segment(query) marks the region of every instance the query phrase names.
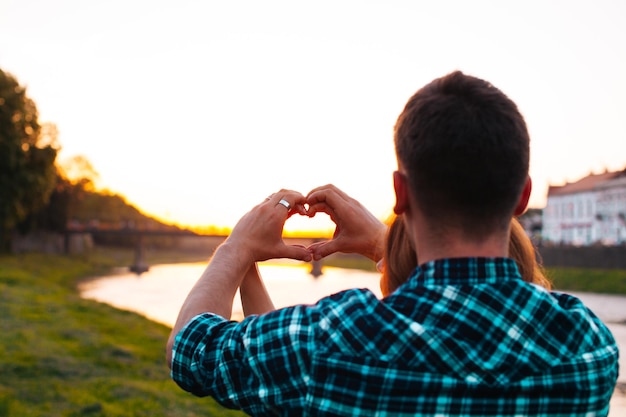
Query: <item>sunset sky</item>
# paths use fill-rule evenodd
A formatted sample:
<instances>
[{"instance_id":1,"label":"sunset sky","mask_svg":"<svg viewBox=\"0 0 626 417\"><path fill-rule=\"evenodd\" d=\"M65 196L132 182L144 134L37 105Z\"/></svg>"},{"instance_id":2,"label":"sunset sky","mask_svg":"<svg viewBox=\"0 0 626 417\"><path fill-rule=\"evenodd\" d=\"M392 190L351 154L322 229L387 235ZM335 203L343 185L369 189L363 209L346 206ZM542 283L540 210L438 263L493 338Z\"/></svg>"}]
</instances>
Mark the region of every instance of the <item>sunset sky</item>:
<instances>
[{"instance_id":1,"label":"sunset sky","mask_svg":"<svg viewBox=\"0 0 626 417\"><path fill-rule=\"evenodd\" d=\"M622 1L333 1L162 1L0 0L0 68L14 75L38 106L41 122L55 122L60 132L61 160L84 154L98 171L102 186L121 194L146 213L177 224L232 227L247 210L280 188L293 188L305 194L314 187L332 182L359 200L382 220L390 213L394 201L391 175L396 166L391 129L406 100L423 84L456 69L491 81L517 103L531 130L532 207L544 207L548 184L559 185L596 171L626 169L626 2ZM331 229L327 216L312 220L289 219L288 229Z\"/></svg>"}]
</instances>

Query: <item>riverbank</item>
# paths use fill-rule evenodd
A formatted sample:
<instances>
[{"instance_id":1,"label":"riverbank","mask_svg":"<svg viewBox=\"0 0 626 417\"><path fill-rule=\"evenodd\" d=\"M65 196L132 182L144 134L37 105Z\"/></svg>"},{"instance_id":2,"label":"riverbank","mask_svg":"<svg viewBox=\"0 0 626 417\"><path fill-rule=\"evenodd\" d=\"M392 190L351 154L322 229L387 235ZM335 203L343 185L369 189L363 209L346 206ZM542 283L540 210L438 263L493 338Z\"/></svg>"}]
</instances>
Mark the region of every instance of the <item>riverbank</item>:
<instances>
[{"instance_id":1,"label":"riverbank","mask_svg":"<svg viewBox=\"0 0 626 417\"><path fill-rule=\"evenodd\" d=\"M245 414L226 410L208 398L200 400L184 392L171 381L165 361L164 348L169 332L168 327L148 320L139 315L116 309L101 303L80 298L75 285L83 278L110 272L113 266L129 265L133 251L97 250L88 256L72 257L31 254L15 256L0 256L0 383L0 416L65 417L69 416L110 417L143 416L240 416ZM148 262L189 262L203 259L169 253L152 253Z\"/></svg>"},{"instance_id":2,"label":"riverbank","mask_svg":"<svg viewBox=\"0 0 626 417\"><path fill-rule=\"evenodd\" d=\"M134 251L98 248L88 255L71 257L36 254L0 257L0 376L0 416L44 416L48 417L75 416L181 416L239 416L244 414L224 409L209 398L199 400L183 392L170 380L164 357L164 347L169 331L168 327L151 321L139 315L80 298L76 284L89 277L110 273L114 267L131 265ZM146 251L146 260L149 265L168 263L205 261L210 254ZM373 262L352 257L337 257L327 261L326 265L373 270ZM626 270L610 279L626 282Z\"/></svg>"}]
</instances>

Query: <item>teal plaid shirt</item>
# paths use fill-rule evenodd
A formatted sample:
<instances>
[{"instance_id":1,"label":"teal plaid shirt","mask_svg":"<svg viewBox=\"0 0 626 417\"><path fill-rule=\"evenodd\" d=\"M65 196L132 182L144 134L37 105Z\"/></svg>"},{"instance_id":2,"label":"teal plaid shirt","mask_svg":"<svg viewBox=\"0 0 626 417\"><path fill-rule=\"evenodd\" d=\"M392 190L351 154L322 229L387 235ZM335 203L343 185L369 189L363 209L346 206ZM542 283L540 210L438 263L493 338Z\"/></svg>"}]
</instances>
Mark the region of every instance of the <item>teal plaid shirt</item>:
<instances>
[{"instance_id":1,"label":"teal plaid shirt","mask_svg":"<svg viewBox=\"0 0 626 417\"><path fill-rule=\"evenodd\" d=\"M177 335L173 353L172 378L185 390L199 396L211 396L226 407L241 409L252 415L313 416L520 416L524 415L577 416L607 415L610 400L618 375L618 348L610 330L578 299L567 294L551 293L540 287L523 282L513 260L502 258L466 258L435 261L420 266L409 280L395 292L382 300L366 289L351 289L324 298L314 305L298 305L236 322L208 313L197 316Z\"/></svg>"}]
</instances>

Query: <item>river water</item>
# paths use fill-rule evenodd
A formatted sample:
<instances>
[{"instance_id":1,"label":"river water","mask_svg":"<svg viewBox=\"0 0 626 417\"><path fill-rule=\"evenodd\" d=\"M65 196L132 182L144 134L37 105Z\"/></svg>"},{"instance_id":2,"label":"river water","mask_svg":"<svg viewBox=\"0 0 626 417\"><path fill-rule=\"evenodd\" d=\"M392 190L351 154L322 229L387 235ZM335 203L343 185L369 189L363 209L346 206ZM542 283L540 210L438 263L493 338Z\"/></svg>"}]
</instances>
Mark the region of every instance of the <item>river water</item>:
<instances>
[{"instance_id":1,"label":"river water","mask_svg":"<svg viewBox=\"0 0 626 417\"><path fill-rule=\"evenodd\" d=\"M106 303L118 308L136 312L152 320L172 327L186 296L205 268L207 263L191 263L187 264L159 265L151 267L149 271L139 276L124 268L111 275L92 279L82 283L79 289L83 297ZM358 287L368 288L380 297L379 281L380 275L377 273L346 269L325 267L321 276L316 278L309 274L309 266L298 264L283 264L261 263L259 269L276 308L297 304L307 304L312 303L325 296L345 289ZM579 298L599 317L607 324L617 341L622 357L626 351L626 296L620 296L586 293L571 293ZM610 417L626 416L626 361L620 358L620 373L618 386L611 402ZM243 315L238 294L233 305L233 319L240 319Z\"/></svg>"}]
</instances>

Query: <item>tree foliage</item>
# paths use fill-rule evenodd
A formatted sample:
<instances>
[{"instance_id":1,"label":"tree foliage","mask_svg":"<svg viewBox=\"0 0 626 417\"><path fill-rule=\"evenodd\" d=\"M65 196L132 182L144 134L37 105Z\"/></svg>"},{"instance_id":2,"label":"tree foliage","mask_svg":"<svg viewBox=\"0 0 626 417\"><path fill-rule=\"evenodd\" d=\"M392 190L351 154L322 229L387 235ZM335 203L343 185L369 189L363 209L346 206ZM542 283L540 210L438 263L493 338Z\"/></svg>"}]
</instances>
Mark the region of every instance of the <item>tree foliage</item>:
<instances>
[{"instance_id":1,"label":"tree foliage","mask_svg":"<svg viewBox=\"0 0 626 417\"><path fill-rule=\"evenodd\" d=\"M57 165L61 172L63 177L73 184L79 185L86 190L93 191L98 188L97 184L99 180L99 174L87 157L83 155L75 155L63 161L58 162Z\"/></svg>"},{"instance_id":2,"label":"tree foliage","mask_svg":"<svg viewBox=\"0 0 626 417\"><path fill-rule=\"evenodd\" d=\"M0 69L0 251L7 250L11 233L21 221L47 204L50 195L55 186L56 174L55 162L57 151L55 130L50 126L42 132L42 127L39 122L37 108L34 102L27 96L25 87L21 86L13 76Z\"/></svg>"},{"instance_id":3,"label":"tree foliage","mask_svg":"<svg viewBox=\"0 0 626 417\"><path fill-rule=\"evenodd\" d=\"M40 230L64 233L71 221L82 220L84 211L83 207L86 196L90 193L95 191L95 182L98 175L88 159L83 156L75 156L62 163L56 162L55 185L45 206L29 215L26 219L19 224L20 231L24 233L34 230ZM93 219L98 217L89 217Z\"/></svg>"}]
</instances>

